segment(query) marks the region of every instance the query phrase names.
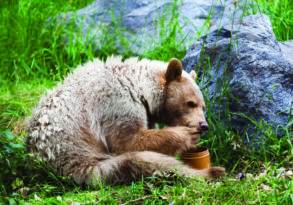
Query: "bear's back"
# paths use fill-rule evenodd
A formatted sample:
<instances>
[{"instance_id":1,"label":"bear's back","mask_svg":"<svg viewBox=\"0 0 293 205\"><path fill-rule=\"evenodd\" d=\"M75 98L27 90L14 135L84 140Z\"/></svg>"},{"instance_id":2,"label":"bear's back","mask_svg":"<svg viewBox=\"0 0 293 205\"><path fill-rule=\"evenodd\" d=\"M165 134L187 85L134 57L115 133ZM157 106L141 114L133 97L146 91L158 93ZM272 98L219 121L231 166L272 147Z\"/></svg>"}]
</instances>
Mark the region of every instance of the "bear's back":
<instances>
[{"instance_id":1,"label":"bear's back","mask_svg":"<svg viewBox=\"0 0 293 205\"><path fill-rule=\"evenodd\" d=\"M112 122L119 123L130 119L134 121L140 119L147 125L147 119L145 107L141 104L141 98L153 98L154 93L159 92L157 85L154 81L154 76L157 72L165 67L165 63L153 61L145 60L140 61L136 58L132 58L122 62L121 58L117 57L111 57L104 63L96 59L96 60L87 63L76 68L74 72L68 75L62 83L48 93L40 102L34 111L29 126L29 141L33 144L39 144L39 148L45 148L53 144L60 144L66 138L76 137L77 133L80 133L82 128L90 129L96 136L102 136L106 128L100 122ZM152 109L152 103L150 103L150 109Z\"/></svg>"}]
</instances>

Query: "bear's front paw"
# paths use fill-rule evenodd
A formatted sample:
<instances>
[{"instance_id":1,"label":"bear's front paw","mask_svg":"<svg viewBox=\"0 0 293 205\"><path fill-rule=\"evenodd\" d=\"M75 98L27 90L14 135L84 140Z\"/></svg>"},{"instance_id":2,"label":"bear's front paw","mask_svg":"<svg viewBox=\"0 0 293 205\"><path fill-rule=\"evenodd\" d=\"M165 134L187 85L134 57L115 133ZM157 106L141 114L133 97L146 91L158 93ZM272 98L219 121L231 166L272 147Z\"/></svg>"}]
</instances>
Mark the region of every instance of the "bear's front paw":
<instances>
[{"instance_id":1,"label":"bear's front paw","mask_svg":"<svg viewBox=\"0 0 293 205\"><path fill-rule=\"evenodd\" d=\"M182 141L182 146L180 151L182 152L187 150L195 146L198 142L200 138L200 134L196 128L182 127L176 127L175 130L176 133L180 139L181 143Z\"/></svg>"}]
</instances>

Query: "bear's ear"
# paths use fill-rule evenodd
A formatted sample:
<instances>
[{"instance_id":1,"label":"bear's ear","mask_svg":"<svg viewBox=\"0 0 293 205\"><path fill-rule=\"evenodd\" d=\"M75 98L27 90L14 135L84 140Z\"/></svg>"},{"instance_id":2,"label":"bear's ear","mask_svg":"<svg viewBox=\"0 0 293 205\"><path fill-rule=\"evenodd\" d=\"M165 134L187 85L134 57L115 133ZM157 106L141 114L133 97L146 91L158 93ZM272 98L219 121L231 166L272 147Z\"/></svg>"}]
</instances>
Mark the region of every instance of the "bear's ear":
<instances>
[{"instance_id":1,"label":"bear's ear","mask_svg":"<svg viewBox=\"0 0 293 205\"><path fill-rule=\"evenodd\" d=\"M183 68L182 64L178 59L174 58L169 61L169 62L165 76L166 78L166 82L170 82L175 80L179 80L181 77Z\"/></svg>"},{"instance_id":2,"label":"bear's ear","mask_svg":"<svg viewBox=\"0 0 293 205\"><path fill-rule=\"evenodd\" d=\"M195 71L193 69L189 74L194 81L196 81L197 77L197 75Z\"/></svg>"}]
</instances>

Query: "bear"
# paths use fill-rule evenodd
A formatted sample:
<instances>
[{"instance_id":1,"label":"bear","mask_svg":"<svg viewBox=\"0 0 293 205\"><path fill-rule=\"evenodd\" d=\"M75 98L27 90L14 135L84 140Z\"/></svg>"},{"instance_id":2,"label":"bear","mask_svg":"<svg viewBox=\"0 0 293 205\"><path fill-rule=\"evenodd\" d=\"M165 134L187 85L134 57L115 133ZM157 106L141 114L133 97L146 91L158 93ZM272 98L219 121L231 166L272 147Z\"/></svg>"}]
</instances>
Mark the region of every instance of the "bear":
<instances>
[{"instance_id":1,"label":"bear","mask_svg":"<svg viewBox=\"0 0 293 205\"><path fill-rule=\"evenodd\" d=\"M132 57L123 61L121 57L111 56L104 62L96 59L79 66L58 85L50 91L42 98L30 117L28 127L27 146L29 151L39 156L59 174L71 177L76 183L94 186L101 182L110 184L127 183L137 180L143 176L150 176L157 171L164 172L175 172L185 177L201 176L212 178L221 176L225 173L225 169L221 167L213 167L202 170L197 170L185 165L174 157L194 146L198 142L201 133L209 129L204 114L205 105L203 96L195 80L196 72L188 73L184 71L181 62L177 59L172 59L168 62L157 61ZM160 129L155 129L155 123L164 123L167 127Z\"/></svg>"}]
</instances>

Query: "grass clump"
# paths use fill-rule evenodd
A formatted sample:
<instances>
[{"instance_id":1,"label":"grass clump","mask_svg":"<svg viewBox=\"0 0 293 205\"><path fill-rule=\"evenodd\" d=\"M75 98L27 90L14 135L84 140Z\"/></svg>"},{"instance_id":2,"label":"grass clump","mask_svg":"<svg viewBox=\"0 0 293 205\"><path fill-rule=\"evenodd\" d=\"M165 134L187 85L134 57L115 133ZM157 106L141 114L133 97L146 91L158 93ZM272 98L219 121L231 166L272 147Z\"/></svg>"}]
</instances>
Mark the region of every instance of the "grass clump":
<instances>
[{"instance_id":1,"label":"grass clump","mask_svg":"<svg viewBox=\"0 0 293 205\"><path fill-rule=\"evenodd\" d=\"M286 41L292 39L293 39L293 4L291 0L255 0L256 4L255 8L254 9L255 12L261 12L269 16L270 19L272 23L273 30L275 34L277 39L281 41Z\"/></svg>"},{"instance_id":2,"label":"grass clump","mask_svg":"<svg viewBox=\"0 0 293 205\"><path fill-rule=\"evenodd\" d=\"M0 88L0 129L6 129L13 128L16 132L20 131L23 124L23 118L31 113L32 107L39 101L40 95L44 94L47 89L53 86L55 82L50 80L44 79L39 80L31 80L28 82L23 81L11 85L12 83L3 84Z\"/></svg>"},{"instance_id":3,"label":"grass clump","mask_svg":"<svg viewBox=\"0 0 293 205\"><path fill-rule=\"evenodd\" d=\"M155 42L153 48L144 52L141 57L152 59L158 59L163 61L167 61L172 58L176 58L181 59L183 58L186 52L183 42L187 36L183 32L179 20L179 13L177 9L181 2L175 0L171 8L170 17L162 16L157 22L158 37L159 41ZM169 8L165 9L168 11Z\"/></svg>"},{"instance_id":4,"label":"grass clump","mask_svg":"<svg viewBox=\"0 0 293 205\"><path fill-rule=\"evenodd\" d=\"M72 1L66 2L55 0L48 1L40 0L34 0L30 1L24 0L19 0L17 1L2 1L0 5L0 65L1 81L7 80L12 81L22 80L30 78L38 78L42 77L49 78L54 78L56 74L58 77L67 72L69 67L74 65L73 60L76 64L79 61L73 56L69 59L65 57L66 52L62 48L60 42L58 42L62 29L57 27L53 30L48 30L48 19L62 12L71 11L83 7L93 0L81 1Z\"/></svg>"}]
</instances>

